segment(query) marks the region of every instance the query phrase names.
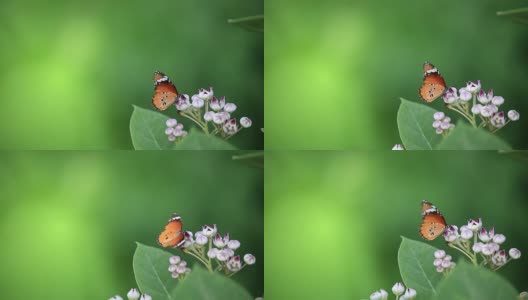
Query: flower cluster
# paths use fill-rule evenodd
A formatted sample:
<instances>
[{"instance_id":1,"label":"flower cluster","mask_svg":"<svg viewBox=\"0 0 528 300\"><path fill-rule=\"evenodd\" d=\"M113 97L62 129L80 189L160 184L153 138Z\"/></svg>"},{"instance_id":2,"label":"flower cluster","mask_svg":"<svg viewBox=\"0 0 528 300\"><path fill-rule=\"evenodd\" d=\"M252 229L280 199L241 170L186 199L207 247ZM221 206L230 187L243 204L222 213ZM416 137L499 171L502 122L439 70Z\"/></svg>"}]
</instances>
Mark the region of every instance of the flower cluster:
<instances>
[{"instance_id":1,"label":"flower cluster","mask_svg":"<svg viewBox=\"0 0 528 300\"><path fill-rule=\"evenodd\" d=\"M495 96L491 88L486 94L482 88L480 80L474 82L470 81L463 87L458 90L454 87L448 88L442 97L448 108L460 114L470 122L473 127L481 127L486 128L493 132L495 132L511 121L515 121L519 120L520 114L514 110L508 110L507 117L503 111L499 111L501 106L505 102L503 97L499 96ZM438 127L435 127L439 133ZM480 125L478 120L476 119L480 119Z\"/></svg>"},{"instance_id":2,"label":"flower cluster","mask_svg":"<svg viewBox=\"0 0 528 300\"><path fill-rule=\"evenodd\" d=\"M251 254L245 254L242 261L239 255L234 252L242 245L238 240L230 239L229 232L223 236L219 233L216 224L212 226L205 225L202 229L193 234L189 231L185 232L185 240L183 246L184 253L190 254L196 258L202 263L211 271L224 272L226 275L231 276L239 271L247 265L253 265L257 259Z\"/></svg>"},{"instance_id":3,"label":"flower cluster","mask_svg":"<svg viewBox=\"0 0 528 300\"><path fill-rule=\"evenodd\" d=\"M220 135L222 138L227 139L239 132L243 128L250 128L253 122L247 117L241 117L237 125L237 118L232 118L232 114L237 108L236 104L227 102L224 96L218 98L214 96L214 91L211 86L209 89L202 88L195 94L190 97L186 94L181 94L175 102L176 109L178 110L180 115L189 119L199 126L207 135ZM167 125L166 133L171 141L176 140L177 135L170 133L177 131L168 129L175 127ZM178 129L184 132L182 127ZM175 122L172 123L177 126Z\"/></svg>"},{"instance_id":4,"label":"flower cluster","mask_svg":"<svg viewBox=\"0 0 528 300\"><path fill-rule=\"evenodd\" d=\"M434 120L432 126L436 129L436 133L439 134L446 134L452 129L456 126L455 125L451 123L451 119L442 112L435 112L433 116Z\"/></svg>"},{"instance_id":5,"label":"flower cluster","mask_svg":"<svg viewBox=\"0 0 528 300\"><path fill-rule=\"evenodd\" d=\"M452 262L452 258L450 255L446 255L446 252L443 250L438 250L434 252L434 255L435 259L433 263L436 268L437 272L444 272L446 273L456 265L456 263Z\"/></svg>"},{"instance_id":6,"label":"flower cluster","mask_svg":"<svg viewBox=\"0 0 528 300\"><path fill-rule=\"evenodd\" d=\"M176 119L171 119L166 120L166 125L167 127L165 131L165 133L168 137L169 141L172 141L181 140L181 138L187 135L187 131L183 130L183 125L182 123L178 123Z\"/></svg>"},{"instance_id":7,"label":"flower cluster","mask_svg":"<svg viewBox=\"0 0 528 300\"><path fill-rule=\"evenodd\" d=\"M461 252L467 257L476 265L480 264L488 267L492 270L497 270L506 264L511 260L520 258L521 252L516 248L512 248L508 251L509 257L507 255L505 250L500 248L507 238L502 234L496 234L493 226L488 230L482 227L482 221L480 218L477 220L469 219L467 225L461 226L460 231L456 225L451 225L446 228L443 235L449 246ZM435 251L435 259L434 263L437 268L437 256ZM479 253L482 258L481 262L478 261ZM441 266L446 270L442 262ZM444 261L447 256L443 256ZM444 271L439 269L439 272Z\"/></svg>"},{"instance_id":8,"label":"flower cluster","mask_svg":"<svg viewBox=\"0 0 528 300\"><path fill-rule=\"evenodd\" d=\"M407 288L407 290L405 287L402 283L398 282L392 287L392 291L395 296L396 296L395 300L406 300L415 299L416 295L417 294L415 290L411 288ZM370 295L370 299L373 300L387 300L389 295L385 290L381 289L377 291L376 291Z\"/></svg>"},{"instance_id":9,"label":"flower cluster","mask_svg":"<svg viewBox=\"0 0 528 300\"><path fill-rule=\"evenodd\" d=\"M140 294L140 293L137 289L133 288L127 293L127 299L130 300L152 300L152 297L149 295L145 293L144 294ZM123 298L121 296L117 295L108 299L111 300L123 300Z\"/></svg>"},{"instance_id":10,"label":"flower cluster","mask_svg":"<svg viewBox=\"0 0 528 300\"><path fill-rule=\"evenodd\" d=\"M169 264L170 264L168 269L171 274L173 278L183 279L187 273L188 274L191 270L191 269L187 267L187 262L183 260L178 256L173 256L169 258Z\"/></svg>"}]
</instances>

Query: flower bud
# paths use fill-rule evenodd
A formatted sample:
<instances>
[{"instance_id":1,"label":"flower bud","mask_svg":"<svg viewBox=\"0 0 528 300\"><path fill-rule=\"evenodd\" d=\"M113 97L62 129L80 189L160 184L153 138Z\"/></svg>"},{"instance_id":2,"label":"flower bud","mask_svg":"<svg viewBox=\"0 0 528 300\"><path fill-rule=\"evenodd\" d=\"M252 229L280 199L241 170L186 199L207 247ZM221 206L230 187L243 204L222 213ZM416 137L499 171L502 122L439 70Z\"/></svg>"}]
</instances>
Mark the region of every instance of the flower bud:
<instances>
[{"instance_id":1,"label":"flower bud","mask_svg":"<svg viewBox=\"0 0 528 300\"><path fill-rule=\"evenodd\" d=\"M502 244L506 239L506 237L502 234L497 234L492 238L494 239L492 239L494 243L498 244Z\"/></svg>"},{"instance_id":2,"label":"flower bud","mask_svg":"<svg viewBox=\"0 0 528 300\"><path fill-rule=\"evenodd\" d=\"M137 289L133 288L127 293L127 295L128 299L131 300L135 300L139 299L140 295L139 291Z\"/></svg>"},{"instance_id":3,"label":"flower bud","mask_svg":"<svg viewBox=\"0 0 528 300\"><path fill-rule=\"evenodd\" d=\"M405 290L405 288L403 284L399 282L397 282L392 288L392 292L397 296L399 296L403 294Z\"/></svg>"},{"instance_id":4,"label":"flower bud","mask_svg":"<svg viewBox=\"0 0 528 300\"><path fill-rule=\"evenodd\" d=\"M168 119L166 122L166 126L168 127L172 127L176 126L177 122L177 120L172 118Z\"/></svg>"},{"instance_id":5,"label":"flower bud","mask_svg":"<svg viewBox=\"0 0 528 300\"><path fill-rule=\"evenodd\" d=\"M256 261L256 258L251 254L245 254L244 257L244 262L249 265L253 265Z\"/></svg>"},{"instance_id":6,"label":"flower bud","mask_svg":"<svg viewBox=\"0 0 528 300\"><path fill-rule=\"evenodd\" d=\"M508 117L511 121L515 121L519 120L520 114L515 110L512 110L508 111Z\"/></svg>"},{"instance_id":7,"label":"flower bud","mask_svg":"<svg viewBox=\"0 0 528 300\"><path fill-rule=\"evenodd\" d=\"M240 246L240 242L237 240L230 240L227 245L229 249L235 250L239 248Z\"/></svg>"},{"instance_id":8,"label":"flower bud","mask_svg":"<svg viewBox=\"0 0 528 300\"><path fill-rule=\"evenodd\" d=\"M515 248L511 248L509 251L509 254L512 259L519 259L521 257L521 253L519 249Z\"/></svg>"},{"instance_id":9,"label":"flower bud","mask_svg":"<svg viewBox=\"0 0 528 300\"><path fill-rule=\"evenodd\" d=\"M443 118L444 120L445 114L442 112L435 112L433 116L434 118L434 120L441 121Z\"/></svg>"},{"instance_id":10,"label":"flower bud","mask_svg":"<svg viewBox=\"0 0 528 300\"><path fill-rule=\"evenodd\" d=\"M446 256L446 252L445 251L440 249L441 250L436 250L434 253L434 257L438 259L444 258Z\"/></svg>"},{"instance_id":11,"label":"flower bud","mask_svg":"<svg viewBox=\"0 0 528 300\"><path fill-rule=\"evenodd\" d=\"M251 119L250 119L247 117L242 117L240 120L240 125L245 128L247 128L251 127L252 123Z\"/></svg>"},{"instance_id":12,"label":"flower bud","mask_svg":"<svg viewBox=\"0 0 528 300\"><path fill-rule=\"evenodd\" d=\"M152 300L152 297L149 295L145 293L145 294L142 295L140 299L141 300Z\"/></svg>"},{"instance_id":13,"label":"flower bud","mask_svg":"<svg viewBox=\"0 0 528 300\"><path fill-rule=\"evenodd\" d=\"M224 107L224 111L231 113L235 111L237 107L234 103L226 103Z\"/></svg>"}]
</instances>

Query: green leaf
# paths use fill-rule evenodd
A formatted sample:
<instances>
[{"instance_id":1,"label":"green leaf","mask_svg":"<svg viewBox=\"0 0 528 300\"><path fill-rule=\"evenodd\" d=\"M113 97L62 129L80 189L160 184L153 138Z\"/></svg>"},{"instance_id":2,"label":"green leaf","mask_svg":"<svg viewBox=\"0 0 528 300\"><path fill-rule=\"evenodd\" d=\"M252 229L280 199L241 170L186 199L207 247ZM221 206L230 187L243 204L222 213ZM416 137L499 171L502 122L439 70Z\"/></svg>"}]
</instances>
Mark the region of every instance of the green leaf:
<instances>
[{"instance_id":1,"label":"green leaf","mask_svg":"<svg viewBox=\"0 0 528 300\"><path fill-rule=\"evenodd\" d=\"M166 121L170 118L158 112L134 106L134 110L130 122L130 131L133 145L136 150L236 150L236 148L226 141L214 136L209 136L195 128L191 128L190 133L180 141L176 143L169 141L164 132L166 127Z\"/></svg>"},{"instance_id":2,"label":"green leaf","mask_svg":"<svg viewBox=\"0 0 528 300\"><path fill-rule=\"evenodd\" d=\"M202 132L192 127L189 134L183 138L180 142L174 144L173 149L176 150L236 150L236 147L235 147L226 141L214 136L209 136Z\"/></svg>"},{"instance_id":3,"label":"green leaf","mask_svg":"<svg viewBox=\"0 0 528 300\"><path fill-rule=\"evenodd\" d=\"M438 150L509 150L512 148L500 139L500 138L489 132L488 132L481 128L475 128L468 124L460 120L452 131L437 147Z\"/></svg>"},{"instance_id":4,"label":"green leaf","mask_svg":"<svg viewBox=\"0 0 528 300\"><path fill-rule=\"evenodd\" d=\"M413 102L400 98L401 102L397 116L397 122L401 140L406 150L432 150L440 140L440 136L436 134L435 130L432 126L435 110L425 105Z\"/></svg>"},{"instance_id":5,"label":"green leaf","mask_svg":"<svg viewBox=\"0 0 528 300\"><path fill-rule=\"evenodd\" d=\"M262 15L255 15L257 16L252 16L233 19L228 19L228 23L237 25L251 31L264 32L264 16Z\"/></svg>"},{"instance_id":6,"label":"green leaf","mask_svg":"<svg viewBox=\"0 0 528 300\"><path fill-rule=\"evenodd\" d=\"M402 237L402 241L398 253L398 262L401 276L406 286L415 289L420 300L430 298L437 293L436 287L442 278L442 274L437 272L433 264L434 258L434 252L438 249L423 242L412 240ZM453 298L444 298L448 300Z\"/></svg>"},{"instance_id":7,"label":"green leaf","mask_svg":"<svg viewBox=\"0 0 528 300\"><path fill-rule=\"evenodd\" d=\"M198 300L221 299L253 300L254 299L244 288L234 281L226 276L215 273L211 273L200 267L195 265L190 273L174 291L174 299L189 299Z\"/></svg>"},{"instance_id":8,"label":"green leaf","mask_svg":"<svg viewBox=\"0 0 528 300\"><path fill-rule=\"evenodd\" d=\"M134 106L134 110L131 117L130 124L130 132L133 145L136 150L157 150L168 149L172 147L174 143L169 141L164 132L166 127L165 123L168 117L158 112Z\"/></svg>"},{"instance_id":9,"label":"green leaf","mask_svg":"<svg viewBox=\"0 0 528 300\"><path fill-rule=\"evenodd\" d=\"M178 281L173 278L168 270L169 262L169 258L173 255L160 249L144 245L137 243L137 247L133 259L133 266L136 282L142 293L146 293L152 296L153 299L160 300L164 300L177 299L173 296L173 292L177 285Z\"/></svg>"},{"instance_id":10,"label":"green leaf","mask_svg":"<svg viewBox=\"0 0 528 300\"><path fill-rule=\"evenodd\" d=\"M137 247L133 259L133 267L137 285L142 293L150 294L154 300L165 300L188 299L198 300L221 299L253 299L249 293L241 286L230 278L217 273L211 273L198 265L194 265L188 276L181 282L171 277L171 273L168 271L169 263L169 259L173 254L156 248L137 243Z\"/></svg>"},{"instance_id":11,"label":"green leaf","mask_svg":"<svg viewBox=\"0 0 528 300\"><path fill-rule=\"evenodd\" d=\"M470 264L464 261L460 261L455 267L452 273L438 285L438 292L435 299L477 299L482 300L491 299L512 300L517 299L518 293L512 285L498 274L482 267L478 267Z\"/></svg>"}]
</instances>

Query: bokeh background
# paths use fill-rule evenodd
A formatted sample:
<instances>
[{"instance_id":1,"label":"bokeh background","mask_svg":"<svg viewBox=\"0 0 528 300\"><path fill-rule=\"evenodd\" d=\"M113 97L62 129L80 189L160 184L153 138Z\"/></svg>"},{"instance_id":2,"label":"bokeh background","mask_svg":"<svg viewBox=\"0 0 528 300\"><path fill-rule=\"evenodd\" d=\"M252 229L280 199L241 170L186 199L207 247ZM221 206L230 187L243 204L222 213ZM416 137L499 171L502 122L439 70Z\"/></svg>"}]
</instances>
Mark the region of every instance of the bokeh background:
<instances>
[{"instance_id":1,"label":"bokeh background","mask_svg":"<svg viewBox=\"0 0 528 300\"><path fill-rule=\"evenodd\" d=\"M43 299L107 299L117 294L125 295L135 284L132 263L136 242L156 246L157 237L174 211L183 217L184 229L196 232L204 225L216 223L220 233L230 232L231 237L241 242L240 253L254 253L257 263L232 277L256 297L263 295L263 169L248 166L245 162L231 160L231 152L180 152L176 155L165 152L117 152L37 151L33 152L1 153L0 158L0 239L2 243L0 250L0 289L5 299L31 299L37 297ZM170 249L175 254L182 253L175 249ZM190 256L188 263L195 262Z\"/></svg>"},{"instance_id":2,"label":"bokeh background","mask_svg":"<svg viewBox=\"0 0 528 300\"><path fill-rule=\"evenodd\" d=\"M267 152L265 164L265 253L266 263L265 268L266 298L278 299L368 299L369 295L380 288L389 290L395 282L401 281L398 267L397 256L401 236L422 241L418 231L421 221L420 203L424 199L434 202L450 224L463 225L470 218L482 217L485 228L494 226L497 233L506 234L505 248L517 247L524 253L520 260L511 262L498 272L511 281L519 291L528 290L526 279L528 267L528 233L526 229L526 215L528 211L528 161L492 152L474 151L469 152L415 153L392 151L372 153L358 152L295 152ZM431 243L435 247L447 248L443 240L439 238ZM447 252L460 259L456 251L448 248Z\"/></svg>"},{"instance_id":3,"label":"bokeh background","mask_svg":"<svg viewBox=\"0 0 528 300\"><path fill-rule=\"evenodd\" d=\"M409 0L396 1L384 0L326 1L304 0L290 1L268 0L266 4L265 45L266 149L388 149L400 142L396 120L400 97L419 102L418 89L422 82L422 63L428 59L439 68L449 86L462 87L467 81L480 79L486 91L491 88L505 99L504 110L515 109L521 113L521 120L502 129L499 135L517 149L528 149L528 140L524 139L528 126L528 100L526 84L528 80L528 25L517 23L506 17L495 16L497 11L527 6L527 2L522 0L417 1ZM431 105L438 110L445 109L441 99Z\"/></svg>"},{"instance_id":4,"label":"bokeh background","mask_svg":"<svg viewBox=\"0 0 528 300\"><path fill-rule=\"evenodd\" d=\"M227 23L227 19L264 13L263 0L189 1L82 1L78 0L26 1L6 0L0 2L0 31L3 41L0 45L0 97L2 105L0 112L0 149L131 149L129 122L133 104L150 109L153 92L153 73L157 70L165 72L173 81L181 93L195 94L199 88L213 86L217 95L224 95L238 106L236 117L246 115L253 120L253 129L244 131L231 141L240 149L263 149L263 136L260 130L263 125L263 34L248 31ZM176 116L174 107L164 112L171 116Z\"/></svg>"}]
</instances>

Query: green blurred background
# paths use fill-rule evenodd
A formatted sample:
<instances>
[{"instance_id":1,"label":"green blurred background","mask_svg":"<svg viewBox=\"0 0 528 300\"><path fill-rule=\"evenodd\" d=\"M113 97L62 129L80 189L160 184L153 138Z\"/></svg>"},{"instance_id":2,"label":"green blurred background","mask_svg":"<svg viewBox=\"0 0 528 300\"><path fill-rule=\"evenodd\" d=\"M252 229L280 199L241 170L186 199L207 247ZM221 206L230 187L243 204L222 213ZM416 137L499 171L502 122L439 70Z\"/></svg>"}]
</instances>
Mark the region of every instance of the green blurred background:
<instances>
[{"instance_id":1,"label":"green blurred background","mask_svg":"<svg viewBox=\"0 0 528 300\"><path fill-rule=\"evenodd\" d=\"M266 264L265 268L266 298L279 299L367 299L372 292L381 288L389 290L395 282L401 281L396 257L402 236L421 241L418 231L421 220L420 204L423 199L431 200L444 215L449 224L462 225L470 218L482 217L485 227L495 226L496 232L506 234L505 248L517 247L523 252L521 259L510 263L499 271L519 290L528 290L526 279L528 267L528 235L526 224L528 185L528 162L491 152L456 152L414 153L391 151L373 153L357 152L301 152L267 153L265 175L265 248ZM437 247L447 248L444 241L440 238L430 243ZM459 258L456 252L449 248L447 252Z\"/></svg>"},{"instance_id":2,"label":"green blurred background","mask_svg":"<svg viewBox=\"0 0 528 300\"><path fill-rule=\"evenodd\" d=\"M33 152L1 153L0 158L0 197L1 201L0 236L2 243L0 251L0 289L4 299L107 299L116 294L124 296L129 289L135 286L132 261L136 241L148 245L157 245L157 236L163 229L172 213L177 212L183 217L185 229L197 232L203 224L218 224L219 232L229 232L231 237L241 242L240 253L253 253L257 259L257 264L232 277L247 288L254 297L263 295L263 169L249 167L245 162L232 161L230 152L178 152L178 156L168 152L48 152ZM171 249L176 254L182 252Z\"/></svg>"},{"instance_id":3,"label":"green blurred background","mask_svg":"<svg viewBox=\"0 0 528 300\"><path fill-rule=\"evenodd\" d=\"M259 128L263 127L263 33L250 32L227 23L227 19L263 13L263 0L187 1L66 1L62 0L44 1L33 0L27 1L4 0L0 2L0 31L3 41L0 45L0 96L2 103L0 113L0 149L132 149L129 131L129 122L133 104L152 109L151 100L153 93L153 73L157 70L167 73L181 93L195 94L199 88L213 86L217 95L223 95L238 105L237 118L245 115L253 119L253 127L240 133L232 142L241 149L263 149L263 136ZM174 116L177 109L171 108L164 113Z\"/></svg>"},{"instance_id":4,"label":"green blurred background","mask_svg":"<svg viewBox=\"0 0 528 300\"><path fill-rule=\"evenodd\" d=\"M392 1L388 0L374 1L326 1L304 0L290 1L270 0L266 2L265 52L266 134L265 141L266 149L387 149L400 142L396 120L400 96L419 103L418 89L422 82L422 63L428 59L439 68L448 85L460 88L469 80L481 80L486 91L491 88L505 99L504 110L515 109L521 113L521 119L501 130L500 135L516 149L528 149L528 140L523 139L528 128L528 98L526 86L528 79L528 25L516 23L505 17L496 17L496 11L528 6L527 2L522 0L416 1L412 0ZM445 109L441 99L431 105L436 109Z\"/></svg>"}]
</instances>

